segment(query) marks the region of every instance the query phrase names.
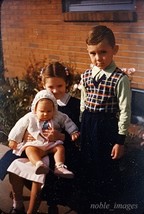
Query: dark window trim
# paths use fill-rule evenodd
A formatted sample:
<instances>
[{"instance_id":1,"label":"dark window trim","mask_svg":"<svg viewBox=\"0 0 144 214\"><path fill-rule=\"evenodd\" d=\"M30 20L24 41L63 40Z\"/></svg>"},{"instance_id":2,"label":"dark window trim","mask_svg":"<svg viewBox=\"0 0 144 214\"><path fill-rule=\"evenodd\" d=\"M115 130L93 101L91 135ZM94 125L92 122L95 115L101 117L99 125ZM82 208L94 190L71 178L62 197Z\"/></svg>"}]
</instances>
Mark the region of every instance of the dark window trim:
<instances>
[{"instance_id":1,"label":"dark window trim","mask_svg":"<svg viewBox=\"0 0 144 214\"><path fill-rule=\"evenodd\" d=\"M77 12L65 13L63 15L65 23L66 22L136 22L137 20L137 16L136 12L122 11L120 12L87 12L82 13Z\"/></svg>"}]
</instances>

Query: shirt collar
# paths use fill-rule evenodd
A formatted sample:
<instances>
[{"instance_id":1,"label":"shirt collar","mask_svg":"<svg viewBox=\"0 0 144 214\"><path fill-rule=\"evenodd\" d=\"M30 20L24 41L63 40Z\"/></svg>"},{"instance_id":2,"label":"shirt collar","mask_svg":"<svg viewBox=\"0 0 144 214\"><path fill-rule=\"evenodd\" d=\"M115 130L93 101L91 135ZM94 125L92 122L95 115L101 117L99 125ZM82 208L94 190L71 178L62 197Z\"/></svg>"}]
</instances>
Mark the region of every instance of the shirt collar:
<instances>
[{"instance_id":1,"label":"shirt collar","mask_svg":"<svg viewBox=\"0 0 144 214\"><path fill-rule=\"evenodd\" d=\"M57 100L57 104L60 106L66 106L71 96L69 93L65 93L65 94L62 98Z\"/></svg>"},{"instance_id":2,"label":"shirt collar","mask_svg":"<svg viewBox=\"0 0 144 214\"><path fill-rule=\"evenodd\" d=\"M108 77L111 75L116 68L116 65L114 61L113 60L109 66L104 69L106 70L100 69L96 66L93 66L92 71L92 77L94 78L97 74L102 73L103 73Z\"/></svg>"}]
</instances>

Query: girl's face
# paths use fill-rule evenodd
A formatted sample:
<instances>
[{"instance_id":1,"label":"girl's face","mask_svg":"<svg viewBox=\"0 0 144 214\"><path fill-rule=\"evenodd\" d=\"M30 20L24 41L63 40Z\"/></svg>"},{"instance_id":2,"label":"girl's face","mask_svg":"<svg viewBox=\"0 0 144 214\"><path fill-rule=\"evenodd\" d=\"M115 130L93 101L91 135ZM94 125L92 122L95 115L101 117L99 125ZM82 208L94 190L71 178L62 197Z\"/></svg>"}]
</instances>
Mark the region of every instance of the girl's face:
<instances>
[{"instance_id":1,"label":"girl's face","mask_svg":"<svg viewBox=\"0 0 144 214\"><path fill-rule=\"evenodd\" d=\"M56 99L60 99L63 98L64 94L65 96L66 90L66 83L63 78L55 77L50 77L52 78L47 78L45 83L44 88L50 90L54 95Z\"/></svg>"},{"instance_id":2,"label":"girl's face","mask_svg":"<svg viewBox=\"0 0 144 214\"><path fill-rule=\"evenodd\" d=\"M53 118L54 112L54 105L52 101L47 99L45 99L38 101L38 102L36 106L35 113L36 114L39 121L51 120Z\"/></svg>"},{"instance_id":3,"label":"girl's face","mask_svg":"<svg viewBox=\"0 0 144 214\"><path fill-rule=\"evenodd\" d=\"M105 38L104 40L99 43L96 45L87 45L88 54L89 54L92 64L97 66L97 67L101 69L105 69L108 65L109 66L113 59L113 55L115 55L116 54L118 50L118 46L116 45L113 47L111 47L111 46Z\"/></svg>"}]
</instances>

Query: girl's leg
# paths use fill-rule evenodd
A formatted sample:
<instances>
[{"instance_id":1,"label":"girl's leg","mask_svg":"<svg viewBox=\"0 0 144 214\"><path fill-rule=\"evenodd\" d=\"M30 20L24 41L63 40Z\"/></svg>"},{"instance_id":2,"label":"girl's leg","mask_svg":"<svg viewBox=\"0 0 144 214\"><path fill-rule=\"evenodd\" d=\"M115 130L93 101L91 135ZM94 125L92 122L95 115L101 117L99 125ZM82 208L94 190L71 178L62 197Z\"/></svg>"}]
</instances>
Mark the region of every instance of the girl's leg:
<instances>
[{"instance_id":1,"label":"girl's leg","mask_svg":"<svg viewBox=\"0 0 144 214\"><path fill-rule=\"evenodd\" d=\"M32 185L30 197L30 200L28 209L27 214L33 214L37 213L37 211L40 205L41 199L41 194L40 196L41 190L41 185L43 185L37 182L33 182Z\"/></svg>"},{"instance_id":2,"label":"girl's leg","mask_svg":"<svg viewBox=\"0 0 144 214\"><path fill-rule=\"evenodd\" d=\"M26 154L31 163L35 165L36 166L36 170L35 173L38 174L47 174L49 172L49 168L45 165L41 159L47 154L47 152L40 149L36 147L35 147L30 146L26 148L25 151Z\"/></svg>"},{"instance_id":3,"label":"girl's leg","mask_svg":"<svg viewBox=\"0 0 144 214\"><path fill-rule=\"evenodd\" d=\"M18 213L18 212L23 214L24 213L25 213L24 209L23 198L23 188L24 184L23 182L23 178L22 178L15 174L11 173L9 173L9 179L11 186L12 190L13 204L13 208L11 212L12 213Z\"/></svg>"}]
</instances>

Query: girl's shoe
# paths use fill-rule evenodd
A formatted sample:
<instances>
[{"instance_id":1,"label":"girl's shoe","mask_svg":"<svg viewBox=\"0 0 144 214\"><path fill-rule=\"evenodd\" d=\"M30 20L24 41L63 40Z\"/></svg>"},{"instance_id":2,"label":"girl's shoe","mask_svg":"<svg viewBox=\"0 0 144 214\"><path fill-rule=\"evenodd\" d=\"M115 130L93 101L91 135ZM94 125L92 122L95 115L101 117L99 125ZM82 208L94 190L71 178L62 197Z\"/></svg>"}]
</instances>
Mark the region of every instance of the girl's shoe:
<instances>
[{"instance_id":1,"label":"girl's shoe","mask_svg":"<svg viewBox=\"0 0 144 214\"><path fill-rule=\"evenodd\" d=\"M26 214L25 209L23 206L21 209L17 209L12 207L12 208L9 213L10 214Z\"/></svg>"},{"instance_id":2,"label":"girl's shoe","mask_svg":"<svg viewBox=\"0 0 144 214\"><path fill-rule=\"evenodd\" d=\"M0 214L7 214L5 212L0 209Z\"/></svg>"},{"instance_id":3,"label":"girl's shoe","mask_svg":"<svg viewBox=\"0 0 144 214\"><path fill-rule=\"evenodd\" d=\"M47 174L49 171L49 169L47 165L45 165L42 161L38 161L40 162L36 163L36 169L35 174Z\"/></svg>"},{"instance_id":4,"label":"girl's shoe","mask_svg":"<svg viewBox=\"0 0 144 214\"><path fill-rule=\"evenodd\" d=\"M55 166L54 174L61 177L65 178L69 178L70 179L74 178L74 176L73 172L72 172L68 170L66 165L62 164L60 165L56 167Z\"/></svg>"},{"instance_id":5,"label":"girl's shoe","mask_svg":"<svg viewBox=\"0 0 144 214\"><path fill-rule=\"evenodd\" d=\"M49 206L48 209L48 214L59 214L59 211L57 206L56 205L54 206Z\"/></svg>"}]
</instances>

